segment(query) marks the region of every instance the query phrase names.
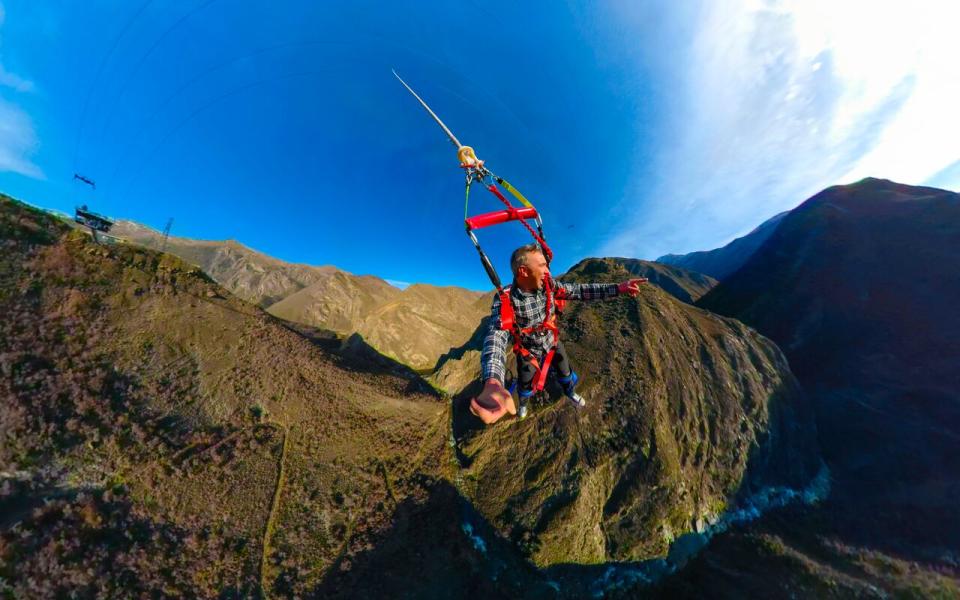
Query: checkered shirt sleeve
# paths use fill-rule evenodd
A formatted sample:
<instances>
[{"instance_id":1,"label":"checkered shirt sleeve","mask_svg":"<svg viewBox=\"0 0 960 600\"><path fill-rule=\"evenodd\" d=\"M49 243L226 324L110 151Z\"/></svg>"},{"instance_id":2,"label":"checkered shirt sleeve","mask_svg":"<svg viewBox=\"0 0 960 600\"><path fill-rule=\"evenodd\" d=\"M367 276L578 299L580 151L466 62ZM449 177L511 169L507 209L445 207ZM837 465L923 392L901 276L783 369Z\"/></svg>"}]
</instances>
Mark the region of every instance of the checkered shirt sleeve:
<instances>
[{"instance_id":1,"label":"checkered shirt sleeve","mask_svg":"<svg viewBox=\"0 0 960 600\"><path fill-rule=\"evenodd\" d=\"M557 287L563 288L566 292L569 299L588 301L608 299L618 296L618 284L614 283L588 283L584 284L557 282Z\"/></svg>"},{"instance_id":2,"label":"checkered shirt sleeve","mask_svg":"<svg viewBox=\"0 0 960 600\"><path fill-rule=\"evenodd\" d=\"M500 312L501 302L499 295L495 295L492 306L492 311L487 333L484 342L481 357L481 365L482 381L485 382L491 378L496 379L501 383L505 383L507 350L509 343L510 333L501 328Z\"/></svg>"}]
</instances>

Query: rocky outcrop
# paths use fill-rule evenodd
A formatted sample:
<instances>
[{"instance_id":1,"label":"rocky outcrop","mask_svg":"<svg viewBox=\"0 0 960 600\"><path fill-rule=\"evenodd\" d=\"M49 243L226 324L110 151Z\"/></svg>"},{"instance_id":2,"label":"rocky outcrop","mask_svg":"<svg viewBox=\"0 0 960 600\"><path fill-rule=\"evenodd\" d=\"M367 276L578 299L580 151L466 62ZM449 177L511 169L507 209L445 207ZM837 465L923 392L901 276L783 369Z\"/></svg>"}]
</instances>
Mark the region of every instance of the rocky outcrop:
<instances>
[{"instance_id":1,"label":"rocky outcrop","mask_svg":"<svg viewBox=\"0 0 960 600\"><path fill-rule=\"evenodd\" d=\"M683 302L692 303L704 295L718 283L713 277L685 268L666 265L644 260L624 258L590 258L579 262L569 270L568 275L589 279L592 275L618 272L623 273L625 278L635 276L648 278L650 284L658 287Z\"/></svg>"},{"instance_id":2,"label":"rocky outcrop","mask_svg":"<svg viewBox=\"0 0 960 600\"><path fill-rule=\"evenodd\" d=\"M209 241L170 236L164 245L163 234L150 228L128 220L118 220L110 233L121 238L155 250L163 249L200 268L216 281L241 299L266 307L318 281L341 271L331 266L314 266L280 261L245 246L234 240L218 241Z\"/></svg>"}]
</instances>

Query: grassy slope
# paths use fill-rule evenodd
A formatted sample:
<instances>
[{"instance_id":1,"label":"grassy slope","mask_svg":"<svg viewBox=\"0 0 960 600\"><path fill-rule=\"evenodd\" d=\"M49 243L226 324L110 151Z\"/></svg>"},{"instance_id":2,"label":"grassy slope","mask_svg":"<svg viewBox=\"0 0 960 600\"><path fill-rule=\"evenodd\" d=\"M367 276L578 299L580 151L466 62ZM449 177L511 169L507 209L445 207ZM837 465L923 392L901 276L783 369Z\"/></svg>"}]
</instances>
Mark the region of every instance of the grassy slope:
<instances>
[{"instance_id":1,"label":"grassy slope","mask_svg":"<svg viewBox=\"0 0 960 600\"><path fill-rule=\"evenodd\" d=\"M29 540L8 529L3 535L1 571L18 596L39 580L73 589L119 587L135 572L144 590L175 589L186 595L214 595L222 589L244 596L259 588L262 555L267 547L263 581L294 593L312 588L358 536L386 526L391 512L384 508L423 482L407 484L413 473L439 473L442 462L437 457L445 441L443 407L424 385L386 370L365 374L363 368L321 350L255 307L233 298L198 270L173 257L127 246L100 247L47 216L4 199L0 210L3 250L0 262L0 309L3 315L0 349L2 414L7 441L0 451L2 468L38 499L58 490L63 499L32 514L18 527L36 532ZM89 557L69 553L48 555L39 548L70 549L92 534L100 544ZM114 538L130 523L139 523L147 537L131 545ZM31 496L8 487L4 500L29 508ZM173 569L176 575L150 578L146 574ZM179 547L192 549L184 565ZM289 449L281 463L284 435ZM86 516L76 522L71 516L78 510Z\"/></svg>"}]
</instances>

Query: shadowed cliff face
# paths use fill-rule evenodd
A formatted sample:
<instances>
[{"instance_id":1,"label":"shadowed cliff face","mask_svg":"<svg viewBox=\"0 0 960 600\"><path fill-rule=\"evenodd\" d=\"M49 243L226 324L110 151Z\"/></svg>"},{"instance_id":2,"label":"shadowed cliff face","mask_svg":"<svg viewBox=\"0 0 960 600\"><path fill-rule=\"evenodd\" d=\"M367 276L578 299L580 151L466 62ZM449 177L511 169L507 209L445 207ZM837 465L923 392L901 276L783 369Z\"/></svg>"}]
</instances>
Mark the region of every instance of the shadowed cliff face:
<instances>
[{"instance_id":1,"label":"shadowed cliff face","mask_svg":"<svg viewBox=\"0 0 960 600\"><path fill-rule=\"evenodd\" d=\"M960 454L960 324L957 314L960 292L960 195L869 178L857 184L828 188L791 212L757 253L740 269L698 302L699 306L740 319L772 338L784 349L797 376L816 401L821 444L836 481L830 508L838 514L836 527L854 543L865 544L937 562L960 548L960 511L955 510L960 488L956 459Z\"/></svg>"},{"instance_id":2,"label":"shadowed cliff face","mask_svg":"<svg viewBox=\"0 0 960 600\"><path fill-rule=\"evenodd\" d=\"M455 400L455 433L459 435L464 493L493 526L538 565L632 561L665 555L671 541L684 532L701 530L737 500L766 485L804 486L820 468L812 413L777 347L737 321L721 318L681 302L654 286L644 286L638 299L619 298L597 303L570 302L561 328L589 406L580 412L557 395L534 404L527 420L508 419L481 431L462 405L477 391L470 387ZM603 263L607 269L586 269L565 275L564 280L620 282L630 274L615 263Z\"/></svg>"},{"instance_id":3,"label":"shadowed cliff face","mask_svg":"<svg viewBox=\"0 0 960 600\"><path fill-rule=\"evenodd\" d=\"M764 242L772 235L779 223L789 212L782 212L769 219L746 235L736 239L721 248L707 251L698 251L682 255L670 254L662 256L656 259L657 263L679 267L706 275L717 280L723 280L743 266Z\"/></svg>"}]
</instances>

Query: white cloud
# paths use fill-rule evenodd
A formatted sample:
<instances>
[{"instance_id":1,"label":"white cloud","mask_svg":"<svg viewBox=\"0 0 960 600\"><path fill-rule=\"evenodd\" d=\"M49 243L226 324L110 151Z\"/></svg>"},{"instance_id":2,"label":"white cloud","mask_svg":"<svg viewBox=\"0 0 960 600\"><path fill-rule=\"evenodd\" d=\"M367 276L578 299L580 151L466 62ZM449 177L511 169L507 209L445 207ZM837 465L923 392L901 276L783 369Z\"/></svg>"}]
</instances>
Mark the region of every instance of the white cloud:
<instances>
[{"instance_id":1,"label":"white cloud","mask_svg":"<svg viewBox=\"0 0 960 600\"><path fill-rule=\"evenodd\" d=\"M36 150L38 143L33 124L26 112L16 105L0 97L0 172L14 172L29 177L44 178L42 170L29 159ZM0 63L0 86L12 89L17 92L29 92L34 90L34 83L6 70ZM5 12L2 4L0 4L0 28L5 20Z\"/></svg>"},{"instance_id":2,"label":"white cloud","mask_svg":"<svg viewBox=\"0 0 960 600\"><path fill-rule=\"evenodd\" d=\"M34 90L34 85L32 81L28 81L13 73L8 72L0 63L0 85L11 88L19 92L30 92Z\"/></svg>"},{"instance_id":3,"label":"white cloud","mask_svg":"<svg viewBox=\"0 0 960 600\"><path fill-rule=\"evenodd\" d=\"M27 114L18 107L0 98L0 171L14 172L26 176L41 179L45 176L40 168L29 159L37 146L37 140L32 123Z\"/></svg>"},{"instance_id":4,"label":"white cloud","mask_svg":"<svg viewBox=\"0 0 960 600\"><path fill-rule=\"evenodd\" d=\"M402 290L405 289L411 285L411 283L403 281L388 279L384 280L389 284Z\"/></svg>"},{"instance_id":5,"label":"white cloud","mask_svg":"<svg viewBox=\"0 0 960 600\"><path fill-rule=\"evenodd\" d=\"M960 158L960 72L952 62L960 55L960 37L953 31L960 20L960 3L930 0L911 3L859 0L836 2L828 0L727 0L705 2L692 47L679 68L686 86L680 137L663 143L657 163L658 178L651 189L630 191L642 204L633 224L607 242L601 253L653 257L666 253L711 248L825 187L870 175L920 184Z\"/></svg>"},{"instance_id":6,"label":"white cloud","mask_svg":"<svg viewBox=\"0 0 960 600\"><path fill-rule=\"evenodd\" d=\"M958 160L934 175L925 181L924 185L952 191L960 192L960 160Z\"/></svg>"}]
</instances>

